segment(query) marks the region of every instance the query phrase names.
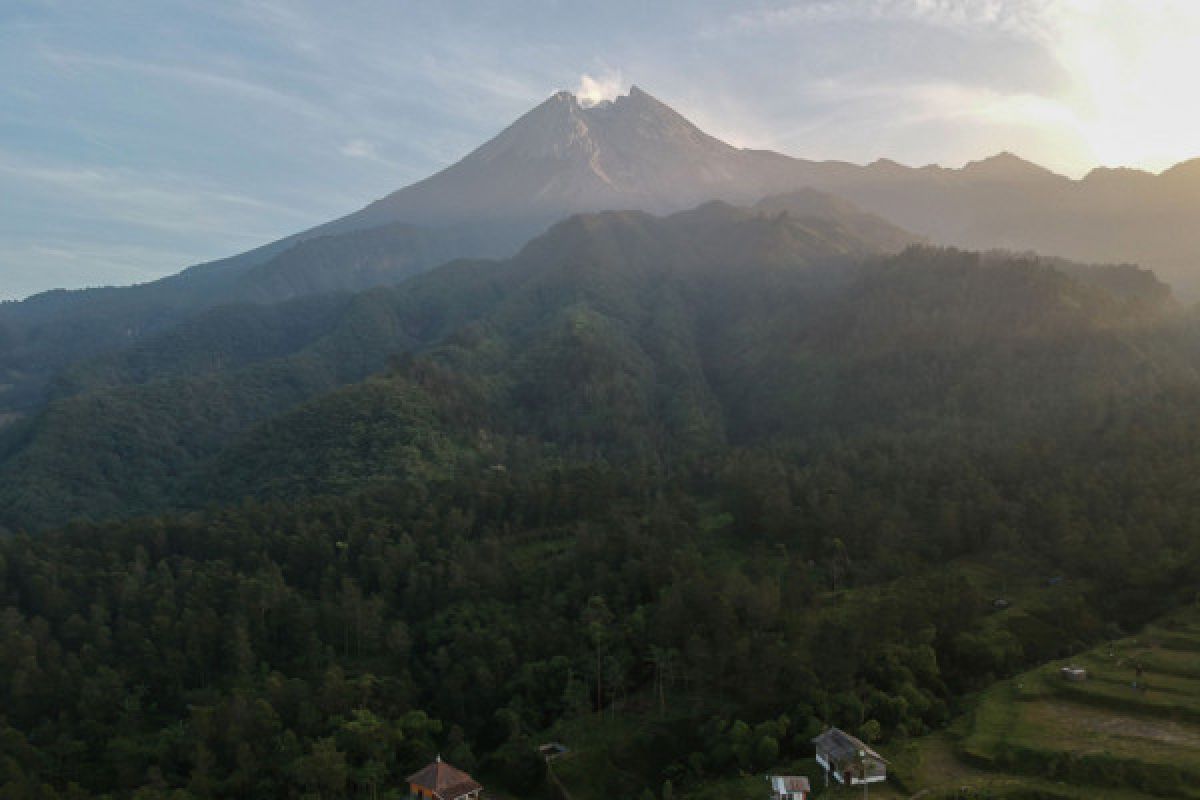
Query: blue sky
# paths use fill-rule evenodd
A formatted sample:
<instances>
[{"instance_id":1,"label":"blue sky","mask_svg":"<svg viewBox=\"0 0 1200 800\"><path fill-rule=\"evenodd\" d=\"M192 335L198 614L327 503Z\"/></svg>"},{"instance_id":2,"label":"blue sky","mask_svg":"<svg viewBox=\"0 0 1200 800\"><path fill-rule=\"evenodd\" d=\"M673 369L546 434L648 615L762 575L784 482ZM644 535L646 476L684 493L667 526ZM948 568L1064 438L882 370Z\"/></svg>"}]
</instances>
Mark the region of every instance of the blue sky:
<instances>
[{"instance_id":1,"label":"blue sky","mask_svg":"<svg viewBox=\"0 0 1200 800\"><path fill-rule=\"evenodd\" d=\"M1097 164L1128 164L1157 170L1200 151L1200 127L1190 82L1200 71L1194 44L1200 29L1200 3L1183 0L1142 3L1131 0L813 0L775 3L643 2L229 2L0 0L0 237L0 298L21 297L42 289L140 282L243 250L343 214L449 164L559 88L622 91L635 82L715 135L742 146L767 147L801 157L954 165L1007 149L1074 176Z\"/></svg>"}]
</instances>

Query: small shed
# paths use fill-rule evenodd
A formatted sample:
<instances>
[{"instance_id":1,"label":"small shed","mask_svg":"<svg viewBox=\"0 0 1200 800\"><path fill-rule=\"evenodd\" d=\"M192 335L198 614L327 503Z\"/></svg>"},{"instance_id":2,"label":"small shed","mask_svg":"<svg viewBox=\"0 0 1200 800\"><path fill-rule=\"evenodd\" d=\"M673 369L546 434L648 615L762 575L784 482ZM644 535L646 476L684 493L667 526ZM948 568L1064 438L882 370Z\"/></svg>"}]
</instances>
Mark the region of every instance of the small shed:
<instances>
[{"instance_id":1,"label":"small shed","mask_svg":"<svg viewBox=\"0 0 1200 800\"><path fill-rule=\"evenodd\" d=\"M439 754L435 761L408 777L409 790L412 797L424 800L478 800L484 788L468 774L442 761Z\"/></svg>"},{"instance_id":2,"label":"small shed","mask_svg":"<svg viewBox=\"0 0 1200 800\"><path fill-rule=\"evenodd\" d=\"M1060 669L1060 675L1064 680L1073 681L1085 681L1089 677L1086 669L1073 666L1065 666Z\"/></svg>"},{"instance_id":3,"label":"small shed","mask_svg":"<svg viewBox=\"0 0 1200 800\"><path fill-rule=\"evenodd\" d=\"M771 786L770 800L806 800L811 790L809 779L805 776L769 775L767 779Z\"/></svg>"},{"instance_id":4,"label":"small shed","mask_svg":"<svg viewBox=\"0 0 1200 800\"><path fill-rule=\"evenodd\" d=\"M816 750L816 760L825 769L826 786L831 776L840 783L847 785L858 785L886 781L887 760L859 739L836 728L831 727L812 740Z\"/></svg>"},{"instance_id":5,"label":"small shed","mask_svg":"<svg viewBox=\"0 0 1200 800\"><path fill-rule=\"evenodd\" d=\"M549 742L539 746L538 750L540 755L548 762L558 758L569 752L569 748L565 745L559 742Z\"/></svg>"}]
</instances>

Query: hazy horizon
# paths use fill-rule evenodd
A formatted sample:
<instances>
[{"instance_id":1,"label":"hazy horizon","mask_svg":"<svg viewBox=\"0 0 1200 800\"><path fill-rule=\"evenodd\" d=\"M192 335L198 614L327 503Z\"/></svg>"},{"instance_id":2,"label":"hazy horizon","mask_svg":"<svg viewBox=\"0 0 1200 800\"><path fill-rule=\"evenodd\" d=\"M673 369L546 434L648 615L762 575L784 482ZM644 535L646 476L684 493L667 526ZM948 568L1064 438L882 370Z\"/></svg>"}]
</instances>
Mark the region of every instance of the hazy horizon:
<instances>
[{"instance_id":1,"label":"hazy horizon","mask_svg":"<svg viewBox=\"0 0 1200 800\"><path fill-rule=\"evenodd\" d=\"M46 2L0 12L6 82L0 129L0 298L13 299L51 288L125 284L153 280L192 264L242 251L345 213L449 165L560 88L598 100L640 85L712 134L737 146L770 149L804 159L958 166L1005 150L1073 178L1097 166L1127 166L1156 172L1200 153L1190 142L1195 112L1179 101L1197 56L1186 45L1200 28L1200 10L1179 2L1148 8L1132 2L1029 1L987 4L925 0L865 0L861 2L757 3L733 12L717 4L584 7L547 2L519 17L482 6L403 8L372 2L331 17L312 4L232 3L143 8L119 1L66 10Z\"/></svg>"}]
</instances>

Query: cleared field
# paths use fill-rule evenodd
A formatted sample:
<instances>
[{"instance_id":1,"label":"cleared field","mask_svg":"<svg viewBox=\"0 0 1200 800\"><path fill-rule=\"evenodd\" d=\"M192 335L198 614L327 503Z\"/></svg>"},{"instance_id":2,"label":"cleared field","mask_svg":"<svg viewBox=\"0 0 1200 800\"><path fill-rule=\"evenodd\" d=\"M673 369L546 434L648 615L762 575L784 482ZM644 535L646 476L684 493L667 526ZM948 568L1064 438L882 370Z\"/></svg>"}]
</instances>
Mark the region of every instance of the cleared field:
<instances>
[{"instance_id":1,"label":"cleared field","mask_svg":"<svg viewBox=\"0 0 1200 800\"><path fill-rule=\"evenodd\" d=\"M1096 753L1106 753L1174 766L1195 759L1200 750L1200 728L1164 719L1115 713L1068 702L1050 700L1043 702L1021 704L1018 721L1020 728L1030 739L1052 744L1080 756Z\"/></svg>"},{"instance_id":2,"label":"cleared field","mask_svg":"<svg viewBox=\"0 0 1200 800\"><path fill-rule=\"evenodd\" d=\"M912 743L908 753L893 760L894 771L912 793L907 796L930 800L1153 800L1154 795L1123 788L1072 785L1062 780L1010 773L978 767L960 757L957 740L951 735L939 733Z\"/></svg>"},{"instance_id":3,"label":"cleared field","mask_svg":"<svg viewBox=\"0 0 1200 800\"><path fill-rule=\"evenodd\" d=\"M933 738L917 743L908 785L914 790L947 791L954 781L999 797L1165 797L1200 798L1200 625L1192 609L1149 628L1137 636L1104 645L1070 659L1054 662L995 686L982 694L972 712L959 724L956 738ZM1087 680L1065 680L1059 672L1064 665L1087 669Z\"/></svg>"}]
</instances>

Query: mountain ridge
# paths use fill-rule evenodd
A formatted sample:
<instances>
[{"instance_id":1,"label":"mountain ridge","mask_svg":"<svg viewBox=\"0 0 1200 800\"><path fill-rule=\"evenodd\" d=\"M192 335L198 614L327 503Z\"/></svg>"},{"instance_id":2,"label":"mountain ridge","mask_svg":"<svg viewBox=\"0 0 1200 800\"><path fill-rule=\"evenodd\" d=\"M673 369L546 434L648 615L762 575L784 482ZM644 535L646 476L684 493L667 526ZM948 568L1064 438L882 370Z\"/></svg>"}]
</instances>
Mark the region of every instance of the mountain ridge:
<instances>
[{"instance_id":1,"label":"mountain ridge","mask_svg":"<svg viewBox=\"0 0 1200 800\"><path fill-rule=\"evenodd\" d=\"M1192 223L1200 213L1200 159L1153 174L1099 169L1078 180L1060 176L1005 152L958 168L904 166L884 159L865 166L833 161L808 161L769 151L736 148L708 134L637 86L614 101L585 108L570 92L557 92L455 164L338 219L226 259L195 266L159 281L134 287L47 293L0 306L0 419L37 409L51 374L73 362L123 348L212 306L248 301L270 303L319 292L352 291L396 283L454 258L504 258L512 255L529 239L569 214L628 208L666 215L714 199L746 206L769 196L806 189L829 193L933 242L973 249L1029 250L1089 263L1137 263L1156 270L1187 299L1200 291L1200 230Z\"/></svg>"},{"instance_id":2,"label":"mountain ridge","mask_svg":"<svg viewBox=\"0 0 1200 800\"><path fill-rule=\"evenodd\" d=\"M38 527L83 515L103 517L201 504L216 496L234 503L256 483L235 465L260 464L265 492L355 486L349 476L442 475L478 437L466 419L490 420L485 439L534 442L589 458L665 458L672 454L758 442L826 423L852 427L879 416L931 415L941 406L947 381L982 360L1007 364L1014 347L1031 352L1018 372L1038 380L1057 354L1082 350L1105 386L1146 358L1122 341L1169 318L1169 292L1148 273L1075 271L1019 257L927 249L913 236L841 202L804 191L741 208L717 200L664 218L638 210L572 215L504 261L455 261L402 283L349 295L302 297L261 310L253 304L216 309L119 354L87 362L58 376L50 405L0 438L0 524ZM983 371L955 390L979 406L1023 414ZM919 390L878 380L914 358L934 364ZM449 377L443 389L426 390L412 382L426 367ZM444 407L442 397L476 398L463 407ZM371 382L399 369L400 383ZM875 409L856 419L866 397Z\"/></svg>"}]
</instances>

